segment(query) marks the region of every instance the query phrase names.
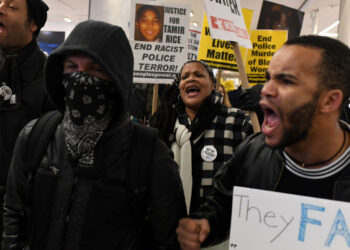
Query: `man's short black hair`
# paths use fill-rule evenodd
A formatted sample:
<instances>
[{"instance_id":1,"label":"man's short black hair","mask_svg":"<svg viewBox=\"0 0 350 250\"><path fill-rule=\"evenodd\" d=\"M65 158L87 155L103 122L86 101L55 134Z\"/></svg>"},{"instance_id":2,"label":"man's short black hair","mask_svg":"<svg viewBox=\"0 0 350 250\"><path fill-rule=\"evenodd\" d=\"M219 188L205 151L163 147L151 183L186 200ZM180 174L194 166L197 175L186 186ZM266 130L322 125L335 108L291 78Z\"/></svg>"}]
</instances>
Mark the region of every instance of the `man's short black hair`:
<instances>
[{"instance_id":1,"label":"man's short black hair","mask_svg":"<svg viewBox=\"0 0 350 250\"><path fill-rule=\"evenodd\" d=\"M155 6L149 5L144 5L138 9L136 15L136 20L138 21L141 17L145 11L149 10L153 11L156 15L158 19L161 19L161 16L159 11Z\"/></svg>"},{"instance_id":2,"label":"man's short black hair","mask_svg":"<svg viewBox=\"0 0 350 250\"><path fill-rule=\"evenodd\" d=\"M318 71L319 75L319 83L328 89L340 89L343 93L343 104L341 108L343 108L344 103L350 96L350 51L349 47L340 41L332 38L321 36L312 35L308 35L295 38L287 41L284 45L299 45L301 46L319 49L322 51L321 54L322 61L320 62Z\"/></svg>"}]
</instances>

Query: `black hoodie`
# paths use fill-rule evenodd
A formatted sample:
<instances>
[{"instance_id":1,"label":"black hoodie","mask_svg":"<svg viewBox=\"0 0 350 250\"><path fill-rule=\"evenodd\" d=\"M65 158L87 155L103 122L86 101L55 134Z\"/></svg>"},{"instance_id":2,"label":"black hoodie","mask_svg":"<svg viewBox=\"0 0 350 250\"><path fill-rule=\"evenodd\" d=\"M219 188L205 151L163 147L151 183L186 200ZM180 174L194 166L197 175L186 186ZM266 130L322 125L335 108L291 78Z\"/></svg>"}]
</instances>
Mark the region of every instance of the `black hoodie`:
<instances>
[{"instance_id":1,"label":"black hoodie","mask_svg":"<svg viewBox=\"0 0 350 250\"><path fill-rule=\"evenodd\" d=\"M80 52L92 58L95 62L101 66L114 83L117 91L117 99L119 104L118 109L118 114L126 114L127 108L132 88L133 66L134 61L132 51L128 40L122 28L113 25L98 21L89 20L78 24L73 30L71 34L60 47L51 54L46 63L45 75L46 89L49 97L57 109L62 112L65 110L64 101L64 88L62 84L63 74L63 60L66 55Z\"/></svg>"},{"instance_id":2,"label":"black hoodie","mask_svg":"<svg viewBox=\"0 0 350 250\"><path fill-rule=\"evenodd\" d=\"M21 133L16 144L13 161L10 168L7 187L8 191L5 200L3 249L23 249L28 243L31 249L39 250L70 249L80 250L151 249L179 249L175 231L179 219L187 214L181 182L176 164L171 158L169 149L160 139L156 138L147 175L150 184L146 188L133 193L145 194L150 205L149 216L144 226L137 225L130 204L130 196L127 189L127 176L130 163L130 149L134 146L132 124L127 114L127 105L131 90L133 66L133 56L128 40L120 27L102 22L89 20L78 24L63 44L49 56L45 70L46 87L49 97L59 111L64 112L65 108L64 97L64 88L62 84L64 58L69 54L80 52L90 56L110 77L116 88L116 97L119 105L110 124L95 147L94 155L96 160L92 168L78 167L67 155L63 126L59 125L48 147L46 154L36 172L32 190L26 185L28 177L28 167L23 161L29 134L34 122L27 125ZM33 197L32 204L26 207L28 197ZM138 237L145 229L147 237ZM53 167L58 170L55 174L51 171Z\"/></svg>"}]
</instances>

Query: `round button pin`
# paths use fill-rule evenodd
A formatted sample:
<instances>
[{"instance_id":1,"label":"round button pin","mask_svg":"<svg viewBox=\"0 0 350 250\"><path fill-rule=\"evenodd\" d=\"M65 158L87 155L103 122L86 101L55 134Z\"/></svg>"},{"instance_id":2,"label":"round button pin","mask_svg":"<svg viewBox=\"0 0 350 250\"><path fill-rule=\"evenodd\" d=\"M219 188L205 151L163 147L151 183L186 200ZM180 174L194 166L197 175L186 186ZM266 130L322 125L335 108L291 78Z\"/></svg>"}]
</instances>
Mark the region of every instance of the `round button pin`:
<instances>
[{"instance_id":1,"label":"round button pin","mask_svg":"<svg viewBox=\"0 0 350 250\"><path fill-rule=\"evenodd\" d=\"M215 160L217 156L217 151L214 146L207 146L203 147L203 148L201 152L201 156L203 160L207 162L211 162Z\"/></svg>"},{"instance_id":2,"label":"round button pin","mask_svg":"<svg viewBox=\"0 0 350 250\"><path fill-rule=\"evenodd\" d=\"M0 89L0 95L3 96L4 100L8 100L10 99L12 95L12 91L11 88L10 88L7 86L1 86Z\"/></svg>"}]
</instances>

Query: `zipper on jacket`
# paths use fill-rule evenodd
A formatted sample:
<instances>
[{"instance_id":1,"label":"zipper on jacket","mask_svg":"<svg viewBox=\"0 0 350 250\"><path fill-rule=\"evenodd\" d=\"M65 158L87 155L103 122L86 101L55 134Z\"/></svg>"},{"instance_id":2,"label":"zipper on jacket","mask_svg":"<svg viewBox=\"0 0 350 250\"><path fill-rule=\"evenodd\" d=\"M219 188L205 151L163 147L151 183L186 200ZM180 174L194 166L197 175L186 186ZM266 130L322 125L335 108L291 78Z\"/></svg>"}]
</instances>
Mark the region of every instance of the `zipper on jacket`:
<instances>
[{"instance_id":1,"label":"zipper on jacket","mask_svg":"<svg viewBox=\"0 0 350 250\"><path fill-rule=\"evenodd\" d=\"M283 172L285 167L285 163L283 159L282 164L282 165L279 176L276 183L275 184L274 189L273 187L273 191L277 191L276 190L281 180Z\"/></svg>"},{"instance_id":2,"label":"zipper on jacket","mask_svg":"<svg viewBox=\"0 0 350 250\"><path fill-rule=\"evenodd\" d=\"M338 180L336 180L334 184L333 189L332 199L335 200L336 193L337 183L338 185Z\"/></svg>"}]
</instances>

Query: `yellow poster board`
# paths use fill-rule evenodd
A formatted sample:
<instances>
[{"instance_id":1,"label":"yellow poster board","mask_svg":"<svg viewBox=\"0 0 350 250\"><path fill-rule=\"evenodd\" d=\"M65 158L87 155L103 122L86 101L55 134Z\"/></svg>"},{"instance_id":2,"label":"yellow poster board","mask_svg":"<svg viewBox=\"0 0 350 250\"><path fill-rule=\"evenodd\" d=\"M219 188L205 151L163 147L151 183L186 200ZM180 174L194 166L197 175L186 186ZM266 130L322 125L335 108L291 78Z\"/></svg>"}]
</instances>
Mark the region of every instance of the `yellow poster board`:
<instances>
[{"instance_id":1,"label":"yellow poster board","mask_svg":"<svg viewBox=\"0 0 350 250\"><path fill-rule=\"evenodd\" d=\"M233 80L226 80L224 81L219 82L224 86L224 87L226 91L226 92L234 90L235 88Z\"/></svg>"},{"instance_id":2,"label":"yellow poster board","mask_svg":"<svg viewBox=\"0 0 350 250\"><path fill-rule=\"evenodd\" d=\"M265 83L266 79L266 72L268 68L270 60L277 50L281 48L286 41L289 33L285 30L253 30L251 33L251 40L253 48L248 50L247 57L245 64L245 68L248 79L250 86L258 83Z\"/></svg>"},{"instance_id":3,"label":"yellow poster board","mask_svg":"<svg viewBox=\"0 0 350 250\"><path fill-rule=\"evenodd\" d=\"M211 67L225 70L238 71L236 62L232 46L229 41L227 41L216 39L212 39L210 36L209 24L208 23L206 13L204 13L203 22L198 54L198 59L207 62ZM253 15L253 10L242 8L244 19L248 32L250 33L251 23ZM241 53L244 61L247 49L240 46Z\"/></svg>"}]
</instances>

